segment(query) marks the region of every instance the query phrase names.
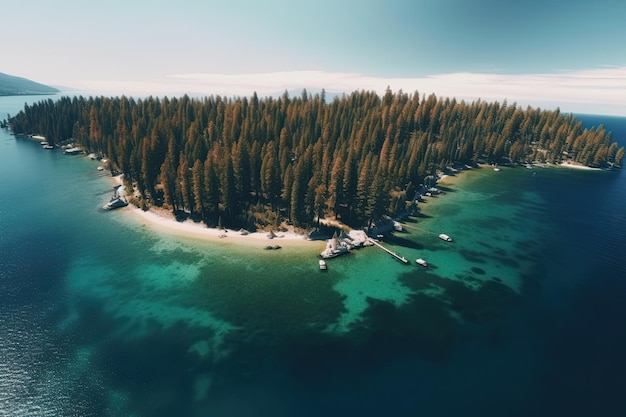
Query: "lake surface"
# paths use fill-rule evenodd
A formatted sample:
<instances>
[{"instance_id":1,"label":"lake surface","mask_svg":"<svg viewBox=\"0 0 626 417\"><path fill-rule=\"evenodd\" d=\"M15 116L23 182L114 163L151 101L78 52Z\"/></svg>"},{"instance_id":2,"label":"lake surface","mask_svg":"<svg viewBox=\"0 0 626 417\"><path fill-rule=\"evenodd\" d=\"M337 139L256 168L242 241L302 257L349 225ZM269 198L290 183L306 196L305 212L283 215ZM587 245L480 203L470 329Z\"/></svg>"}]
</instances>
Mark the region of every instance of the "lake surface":
<instances>
[{"instance_id":1,"label":"lake surface","mask_svg":"<svg viewBox=\"0 0 626 417\"><path fill-rule=\"evenodd\" d=\"M19 139L0 129L0 416L300 416L369 415L484 416L625 415L626 353L626 177L622 171L588 171L558 168L471 169L440 182L446 193L421 203L422 216L406 219L403 231L383 244L413 262L404 266L377 248L365 248L327 262L330 270L321 273L316 262L325 242L289 246L287 241L279 252L225 242L191 240L151 230L122 209L111 213L101 209L112 193L112 179L96 169L98 162L83 156L63 155L60 150L43 150L35 140ZM587 127L603 123L621 144L626 144L626 118L579 115ZM15 114L25 103L48 97L0 97L0 115ZM436 238L442 232L454 237L451 244ZM416 266L415 258L427 259L429 268Z\"/></svg>"}]
</instances>

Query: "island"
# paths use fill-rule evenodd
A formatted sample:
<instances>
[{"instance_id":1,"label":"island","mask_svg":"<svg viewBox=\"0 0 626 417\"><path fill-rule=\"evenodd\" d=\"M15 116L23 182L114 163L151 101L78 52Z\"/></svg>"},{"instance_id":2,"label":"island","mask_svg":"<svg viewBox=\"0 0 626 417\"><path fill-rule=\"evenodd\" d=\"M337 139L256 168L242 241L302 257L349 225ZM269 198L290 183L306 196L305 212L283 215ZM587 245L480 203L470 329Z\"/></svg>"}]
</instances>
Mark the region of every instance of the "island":
<instances>
[{"instance_id":1,"label":"island","mask_svg":"<svg viewBox=\"0 0 626 417\"><path fill-rule=\"evenodd\" d=\"M588 130L573 115L554 110L523 108L506 102L464 101L387 90L383 96L367 91L359 91L327 101L325 91L311 96L304 90L301 95L291 98L287 92L277 98L207 96L203 98L177 97L151 97L140 99L128 97L63 97L32 104L10 119L9 124L15 134L41 134L51 144L73 143L107 161L105 168L115 175L121 175L129 203L147 211L155 208L170 211L175 219L191 219L211 228L272 232L289 230L303 233L324 228L333 222L377 236L382 228L394 226L390 220L406 213L415 213L420 197L431 192L441 174L478 165L531 167L535 164L568 165L612 169L621 167L624 152L602 125Z\"/></svg>"}]
</instances>

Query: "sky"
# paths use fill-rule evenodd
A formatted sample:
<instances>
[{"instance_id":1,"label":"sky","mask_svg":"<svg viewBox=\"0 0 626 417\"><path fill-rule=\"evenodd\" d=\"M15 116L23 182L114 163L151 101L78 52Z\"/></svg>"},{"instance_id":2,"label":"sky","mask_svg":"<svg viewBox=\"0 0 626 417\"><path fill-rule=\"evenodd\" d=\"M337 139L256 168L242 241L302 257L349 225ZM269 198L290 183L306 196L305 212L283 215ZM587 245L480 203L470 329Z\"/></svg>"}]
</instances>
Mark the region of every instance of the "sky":
<instances>
[{"instance_id":1,"label":"sky","mask_svg":"<svg viewBox=\"0 0 626 417\"><path fill-rule=\"evenodd\" d=\"M349 93L356 90L372 90L382 94L385 89L468 100L504 101L526 107L557 108L567 112L626 116L626 0L515 0L318 0L305 2L297 0L111 0L96 2L80 0L19 0L2 4L0 34L3 41L0 71L49 85L108 94L145 95L216 94L230 96L270 95L305 88L310 92Z\"/></svg>"}]
</instances>

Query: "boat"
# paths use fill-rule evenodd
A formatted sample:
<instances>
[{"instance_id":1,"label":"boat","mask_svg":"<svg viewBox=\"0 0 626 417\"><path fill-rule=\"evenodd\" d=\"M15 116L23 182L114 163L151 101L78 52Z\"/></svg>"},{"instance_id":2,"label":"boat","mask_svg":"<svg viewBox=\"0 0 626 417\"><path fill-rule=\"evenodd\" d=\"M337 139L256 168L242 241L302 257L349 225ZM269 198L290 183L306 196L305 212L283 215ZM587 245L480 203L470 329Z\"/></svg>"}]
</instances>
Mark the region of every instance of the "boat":
<instances>
[{"instance_id":1,"label":"boat","mask_svg":"<svg viewBox=\"0 0 626 417\"><path fill-rule=\"evenodd\" d=\"M403 231L403 228L401 223L397 221L394 221L393 223L393 227L394 231L401 232Z\"/></svg>"},{"instance_id":2,"label":"boat","mask_svg":"<svg viewBox=\"0 0 626 417\"><path fill-rule=\"evenodd\" d=\"M113 197L108 203L103 206L103 209L108 210L112 210L117 208L124 207L128 205L128 202L124 197L120 196L116 196L118 197Z\"/></svg>"},{"instance_id":3,"label":"boat","mask_svg":"<svg viewBox=\"0 0 626 417\"><path fill-rule=\"evenodd\" d=\"M418 258L417 260L416 258L416 263L421 266L426 267L428 267L428 263L423 259L422 258Z\"/></svg>"},{"instance_id":4,"label":"boat","mask_svg":"<svg viewBox=\"0 0 626 417\"><path fill-rule=\"evenodd\" d=\"M97 169L99 171L103 171L104 169L104 167L102 166L98 166Z\"/></svg>"},{"instance_id":5,"label":"boat","mask_svg":"<svg viewBox=\"0 0 626 417\"><path fill-rule=\"evenodd\" d=\"M125 196L121 195L118 191L122 186L118 185L114 187L114 191L113 195L108 203L103 206L103 209L110 210L118 208L127 206L129 204Z\"/></svg>"},{"instance_id":6,"label":"boat","mask_svg":"<svg viewBox=\"0 0 626 417\"><path fill-rule=\"evenodd\" d=\"M494 171L498 172L499 170L500 172L500 168L496 167L495 166Z\"/></svg>"},{"instance_id":7,"label":"boat","mask_svg":"<svg viewBox=\"0 0 626 417\"><path fill-rule=\"evenodd\" d=\"M32 135L32 137L33 139L45 141L47 139L44 136L40 135Z\"/></svg>"},{"instance_id":8,"label":"boat","mask_svg":"<svg viewBox=\"0 0 626 417\"><path fill-rule=\"evenodd\" d=\"M443 240L448 242L452 242L452 238L446 234L442 233L441 235L440 233L438 237Z\"/></svg>"},{"instance_id":9,"label":"boat","mask_svg":"<svg viewBox=\"0 0 626 417\"><path fill-rule=\"evenodd\" d=\"M71 148L66 148L63 153L65 154L72 155L82 152L82 149L78 147L69 147Z\"/></svg>"},{"instance_id":10,"label":"boat","mask_svg":"<svg viewBox=\"0 0 626 417\"><path fill-rule=\"evenodd\" d=\"M45 149L54 149L54 146L52 145L46 144L45 146L44 144L42 148Z\"/></svg>"},{"instance_id":11,"label":"boat","mask_svg":"<svg viewBox=\"0 0 626 417\"><path fill-rule=\"evenodd\" d=\"M327 270L327 266L325 261L323 260L319 260L319 266L320 270Z\"/></svg>"}]
</instances>

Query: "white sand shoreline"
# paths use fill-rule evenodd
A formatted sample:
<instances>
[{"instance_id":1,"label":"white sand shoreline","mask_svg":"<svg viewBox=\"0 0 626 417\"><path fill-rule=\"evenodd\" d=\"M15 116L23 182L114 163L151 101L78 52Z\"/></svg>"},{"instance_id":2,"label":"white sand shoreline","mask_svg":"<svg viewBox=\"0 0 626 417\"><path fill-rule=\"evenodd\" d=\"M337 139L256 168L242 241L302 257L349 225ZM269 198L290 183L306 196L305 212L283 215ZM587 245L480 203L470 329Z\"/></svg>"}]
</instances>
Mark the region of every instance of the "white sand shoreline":
<instances>
[{"instance_id":1,"label":"white sand shoreline","mask_svg":"<svg viewBox=\"0 0 626 417\"><path fill-rule=\"evenodd\" d=\"M252 245L256 247L281 246L308 246L312 248L317 246L321 251L327 240L311 240L304 234L297 233L293 231L275 232L273 238L268 237L269 232L250 232L243 234L238 230L232 229L222 229L207 227L206 224L188 219L181 221L177 220L171 211L160 208L151 207L148 211L132 205L117 210L129 215L135 223L148 227L152 230L168 233L176 236L225 244L230 243L248 245ZM124 195L122 175L113 177L114 186L122 186L119 194ZM437 182L444 181L451 177L447 175L443 175L438 178Z\"/></svg>"},{"instance_id":2,"label":"white sand shoreline","mask_svg":"<svg viewBox=\"0 0 626 417\"><path fill-rule=\"evenodd\" d=\"M559 167L576 169L585 170L601 170L601 168L596 168L576 163L564 162L559 163L561 164L555 164L551 166Z\"/></svg>"},{"instance_id":3,"label":"white sand shoreline","mask_svg":"<svg viewBox=\"0 0 626 417\"><path fill-rule=\"evenodd\" d=\"M222 229L206 227L204 223L194 221L190 219L182 221L176 220L171 212L165 210L152 208L151 210L145 211L139 208L129 206L125 211L130 213L143 224L157 230L188 238L193 238L216 242L223 242L250 243L256 246L263 245L271 246L287 244L292 245L320 245L320 242L307 239L305 235L299 234L291 231L283 232L275 232L276 236L270 239L267 232L251 232L244 234L237 230L229 229Z\"/></svg>"},{"instance_id":4,"label":"white sand shoreline","mask_svg":"<svg viewBox=\"0 0 626 417\"><path fill-rule=\"evenodd\" d=\"M600 168L596 168L587 166L579 163L564 161L558 164L546 163L533 163L530 167L535 167L548 168L552 167L557 168L567 168L583 170L588 170L592 171L603 170ZM487 168L494 167L493 165L485 164L479 164L479 167L483 168ZM509 165L501 165L497 168L507 168L512 167ZM522 165L515 165L515 167L525 167Z\"/></svg>"},{"instance_id":5,"label":"white sand shoreline","mask_svg":"<svg viewBox=\"0 0 626 417\"><path fill-rule=\"evenodd\" d=\"M253 244L257 246L272 246L285 244L319 246L321 241L308 239L304 234L300 234L293 231L281 232L275 232L276 236L270 239L267 232L250 232L244 235L239 230L211 228L200 222L195 222L190 219L178 221L170 211L158 208L152 208L146 211L133 206L129 206L121 210L129 213L141 224L156 230L187 238L191 238L223 243L230 242L240 244ZM544 167L567 168L585 170L599 170L599 168L593 168L579 164L562 162L561 164L535 164L535 166ZM443 185L457 182L457 177L444 174L439 177L437 182ZM117 176L112 178L115 185L122 185L121 176Z\"/></svg>"},{"instance_id":6,"label":"white sand shoreline","mask_svg":"<svg viewBox=\"0 0 626 417\"><path fill-rule=\"evenodd\" d=\"M153 207L146 211L134 206L130 205L118 210L128 214L141 224L155 230L182 237L222 243L253 244L257 246L273 246L287 244L292 245L301 245L320 246L321 241L311 240L304 235L293 231L279 232L274 232L275 236L270 239L267 232L251 232L243 235L239 230L211 228L200 222L196 222L190 219L180 221L175 218L173 213L168 210ZM112 178L115 186L124 184L120 175Z\"/></svg>"}]
</instances>

